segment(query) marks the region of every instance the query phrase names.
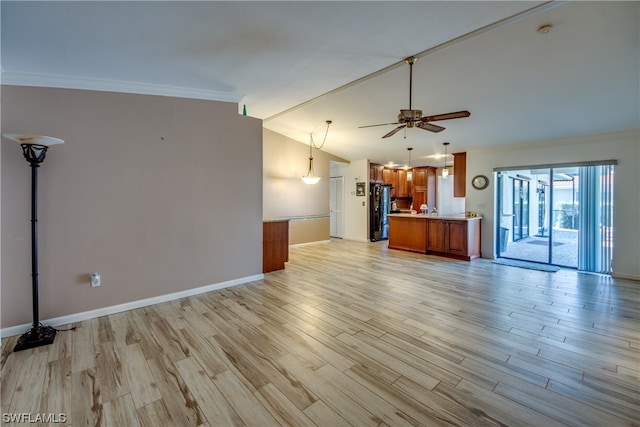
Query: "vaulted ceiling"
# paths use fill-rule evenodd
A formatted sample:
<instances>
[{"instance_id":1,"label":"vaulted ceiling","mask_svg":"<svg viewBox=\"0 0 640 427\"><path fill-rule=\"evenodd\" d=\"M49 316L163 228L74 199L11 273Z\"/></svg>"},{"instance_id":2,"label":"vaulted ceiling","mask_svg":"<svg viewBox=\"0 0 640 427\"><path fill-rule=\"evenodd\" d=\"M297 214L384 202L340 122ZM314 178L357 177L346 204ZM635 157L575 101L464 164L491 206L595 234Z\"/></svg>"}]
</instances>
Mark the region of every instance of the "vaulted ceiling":
<instances>
[{"instance_id":1,"label":"vaulted ceiling","mask_svg":"<svg viewBox=\"0 0 640 427\"><path fill-rule=\"evenodd\" d=\"M413 147L413 164L440 164L433 156L442 153L442 141L451 142L449 152L466 151L492 145L511 144L640 129L640 2L565 2L483 1L331 2L327 1L259 2L23 2L1 1L1 48L2 84L80 88L191 97L236 102L250 115L264 120L264 127L307 144L311 133L320 138L325 120L333 120L324 150L348 160L367 158L379 163L406 163L408 146ZM412 54L418 58L413 68L412 108L423 109L424 116L469 109L470 118L438 122L447 129L437 134L415 128L381 139L394 125L359 129L364 125L395 122L400 109L409 107L409 69L403 60ZM537 31L544 24L552 25L548 33Z\"/></svg>"}]
</instances>

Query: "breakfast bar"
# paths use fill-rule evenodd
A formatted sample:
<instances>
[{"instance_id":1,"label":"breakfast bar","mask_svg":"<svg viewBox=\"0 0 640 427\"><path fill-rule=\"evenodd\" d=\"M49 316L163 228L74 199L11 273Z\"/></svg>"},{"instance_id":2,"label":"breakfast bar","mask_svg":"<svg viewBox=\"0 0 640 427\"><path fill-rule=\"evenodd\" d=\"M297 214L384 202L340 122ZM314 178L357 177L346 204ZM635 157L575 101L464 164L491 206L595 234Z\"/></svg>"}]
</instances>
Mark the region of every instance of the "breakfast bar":
<instances>
[{"instance_id":1,"label":"breakfast bar","mask_svg":"<svg viewBox=\"0 0 640 427\"><path fill-rule=\"evenodd\" d=\"M481 257L480 246L480 230L481 218L462 215L443 216L419 214L397 213L388 215L389 233L389 248L452 258L469 261Z\"/></svg>"}]
</instances>

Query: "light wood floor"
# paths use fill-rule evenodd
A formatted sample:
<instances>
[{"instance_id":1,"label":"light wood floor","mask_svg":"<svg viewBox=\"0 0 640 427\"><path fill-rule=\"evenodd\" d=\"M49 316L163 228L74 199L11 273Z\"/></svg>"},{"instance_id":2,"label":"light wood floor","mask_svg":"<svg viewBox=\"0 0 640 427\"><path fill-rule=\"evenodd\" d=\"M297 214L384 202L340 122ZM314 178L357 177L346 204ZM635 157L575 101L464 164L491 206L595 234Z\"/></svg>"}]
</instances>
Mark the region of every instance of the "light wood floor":
<instances>
[{"instance_id":1,"label":"light wood floor","mask_svg":"<svg viewBox=\"0 0 640 427\"><path fill-rule=\"evenodd\" d=\"M264 280L194 297L78 323L75 331L59 332L53 345L12 354L16 336L2 340L1 413L64 413L72 426L273 426L391 426L414 425L605 426L638 425L640 421L640 283L564 270L548 273L493 264L486 259L468 263L387 250L386 243L336 242L292 249L286 270L267 274Z\"/></svg>"}]
</instances>

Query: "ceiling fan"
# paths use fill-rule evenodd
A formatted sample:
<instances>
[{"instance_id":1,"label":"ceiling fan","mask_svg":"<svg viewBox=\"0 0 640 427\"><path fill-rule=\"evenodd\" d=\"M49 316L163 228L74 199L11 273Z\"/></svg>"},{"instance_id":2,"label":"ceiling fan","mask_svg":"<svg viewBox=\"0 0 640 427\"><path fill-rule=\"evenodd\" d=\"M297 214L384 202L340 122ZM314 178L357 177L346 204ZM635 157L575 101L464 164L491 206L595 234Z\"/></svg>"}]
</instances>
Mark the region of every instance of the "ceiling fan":
<instances>
[{"instance_id":1,"label":"ceiling fan","mask_svg":"<svg viewBox=\"0 0 640 427\"><path fill-rule=\"evenodd\" d=\"M470 112L465 110L429 116L422 117L422 110L412 109L412 69L416 59L412 56L405 59L410 68L409 91L409 109L401 109L396 122L362 126L358 128L366 128L370 127L401 124L381 138L387 138L393 135L402 129L416 127L428 131L436 133L443 131L444 127L432 123L430 122L438 121L461 118L465 118L470 116Z\"/></svg>"}]
</instances>

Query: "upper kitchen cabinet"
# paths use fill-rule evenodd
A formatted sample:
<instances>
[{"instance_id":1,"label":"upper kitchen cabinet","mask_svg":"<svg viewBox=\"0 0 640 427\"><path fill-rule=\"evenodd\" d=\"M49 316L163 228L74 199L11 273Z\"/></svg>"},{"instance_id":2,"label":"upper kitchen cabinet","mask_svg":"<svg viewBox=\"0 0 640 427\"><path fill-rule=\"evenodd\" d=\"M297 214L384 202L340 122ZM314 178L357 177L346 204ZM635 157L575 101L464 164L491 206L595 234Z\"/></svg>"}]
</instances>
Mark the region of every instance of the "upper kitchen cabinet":
<instances>
[{"instance_id":1,"label":"upper kitchen cabinet","mask_svg":"<svg viewBox=\"0 0 640 427\"><path fill-rule=\"evenodd\" d=\"M413 171L413 183L414 187L425 186L427 185L427 174L428 168L414 168Z\"/></svg>"},{"instance_id":2,"label":"upper kitchen cabinet","mask_svg":"<svg viewBox=\"0 0 640 427\"><path fill-rule=\"evenodd\" d=\"M411 182L407 180L407 171L403 169L398 169L396 170L398 181L398 187L396 190L396 197L411 197L412 193Z\"/></svg>"},{"instance_id":3,"label":"upper kitchen cabinet","mask_svg":"<svg viewBox=\"0 0 640 427\"><path fill-rule=\"evenodd\" d=\"M390 197L397 197L396 192L397 187L398 189L398 178L396 170L387 168L383 168L383 180L384 184L391 185Z\"/></svg>"},{"instance_id":4,"label":"upper kitchen cabinet","mask_svg":"<svg viewBox=\"0 0 640 427\"><path fill-rule=\"evenodd\" d=\"M436 193L436 168L432 167L413 168L413 178L412 183L413 189L412 193L413 199L413 205L414 209L419 210L422 204L426 204L431 209L435 207Z\"/></svg>"},{"instance_id":5,"label":"upper kitchen cabinet","mask_svg":"<svg viewBox=\"0 0 640 427\"><path fill-rule=\"evenodd\" d=\"M384 168L382 165L374 164L372 164L374 163L370 164L370 182L375 183L383 183L383 172Z\"/></svg>"},{"instance_id":6,"label":"upper kitchen cabinet","mask_svg":"<svg viewBox=\"0 0 640 427\"><path fill-rule=\"evenodd\" d=\"M453 153L454 159L453 184L454 186L453 192L454 197L466 197L466 152L462 152L460 153Z\"/></svg>"}]
</instances>

